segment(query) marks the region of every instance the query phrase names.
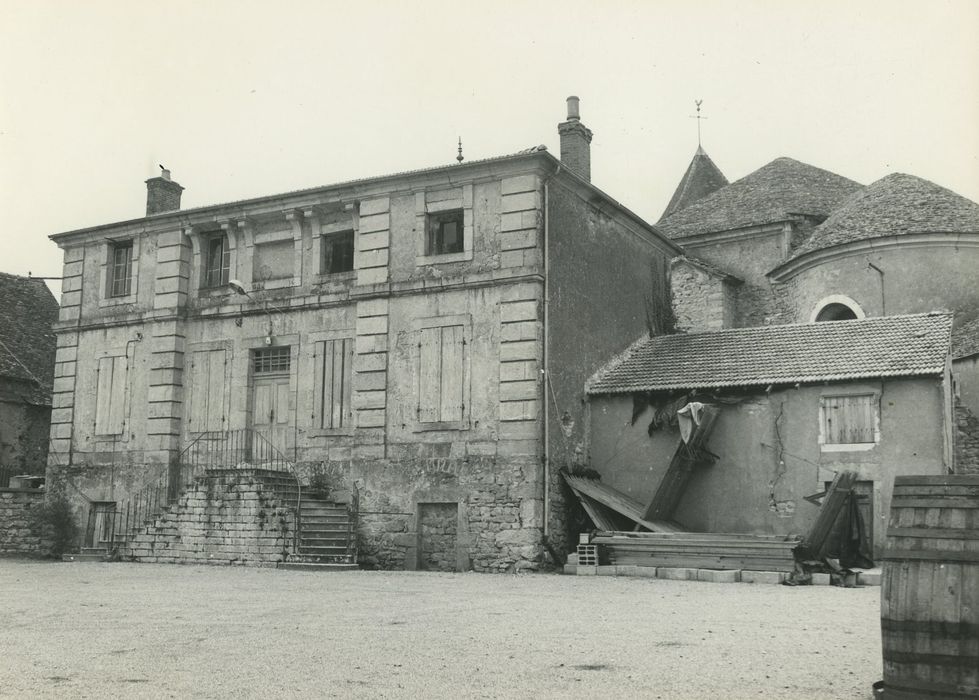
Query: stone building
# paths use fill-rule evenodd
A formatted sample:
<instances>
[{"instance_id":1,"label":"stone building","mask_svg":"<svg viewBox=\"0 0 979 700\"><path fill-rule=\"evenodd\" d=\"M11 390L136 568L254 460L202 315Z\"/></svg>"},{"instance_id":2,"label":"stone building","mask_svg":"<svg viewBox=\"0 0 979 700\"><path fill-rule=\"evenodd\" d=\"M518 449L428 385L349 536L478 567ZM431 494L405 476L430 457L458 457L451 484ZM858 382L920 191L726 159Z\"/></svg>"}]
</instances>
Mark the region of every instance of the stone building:
<instances>
[{"instance_id":1,"label":"stone building","mask_svg":"<svg viewBox=\"0 0 979 700\"><path fill-rule=\"evenodd\" d=\"M148 487L165 481L171 509L139 534L145 547L128 552L137 559L184 561L197 555L177 541L211 537L229 518L213 516L213 493L179 478L206 444L210 472L275 463L309 486L358 503L357 540L361 564L394 568L423 566L488 571L539 566L547 549L560 559L568 545L557 469L583 458L583 387L586 378L612 353L669 317L668 268L679 247L590 182L590 131L580 122L577 98L568 98L568 119L560 125L561 160L540 146L509 155L181 211L181 188L166 171L148 181L146 216L51 236L64 252L64 280L58 339L49 478L73 500L80 520L101 533L110 515L137 510ZM277 531L244 556L222 548L221 560L268 564L289 557L289 537ZM259 487L249 487L257 518L279 512L283 529L303 527L284 496L268 507Z\"/></svg>"},{"instance_id":2,"label":"stone building","mask_svg":"<svg viewBox=\"0 0 979 700\"><path fill-rule=\"evenodd\" d=\"M5 487L10 476L28 474L40 475L44 473L48 450L55 347L55 339L52 326L58 319L58 305L53 295L42 280L0 272L0 487Z\"/></svg>"},{"instance_id":3,"label":"stone building","mask_svg":"<svg viewBox=\"0 0 979 700\"><path fill-rule=\"evenodd\" d=\"M901 173L890 174L867 186L789 158L779 158L731 184L717 187L718 175L697 161L707 156L700 151L678 187L674 200L683 192L706 192L698 198L683 197L684 206L670 208L656 226L686 251L671 264L672 300L678 328L687 332L752 326L853 319L946 310L954 313L953 340L957 347L974 344L976 326L970 323L979 313L979 204L924 179ZM963 360L954 362L955 381L969 395L979 376L975 364ZM958 410L965 426L978 409L964 401ZM972 458L947 468L963 471L979 470L979 463ZM703 184L688 182L691 172L702 173Z\"/></svg>"}]
</instances>

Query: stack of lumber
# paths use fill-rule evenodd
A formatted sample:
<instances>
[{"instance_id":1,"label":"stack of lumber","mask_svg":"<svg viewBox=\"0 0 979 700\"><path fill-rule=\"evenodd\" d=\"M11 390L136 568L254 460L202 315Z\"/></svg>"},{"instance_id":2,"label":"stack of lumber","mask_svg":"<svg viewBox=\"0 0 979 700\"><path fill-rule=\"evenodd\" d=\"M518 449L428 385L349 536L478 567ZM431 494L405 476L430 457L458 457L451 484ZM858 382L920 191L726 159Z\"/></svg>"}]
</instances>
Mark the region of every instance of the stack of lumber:
<instances>
[{"instance_id":1,"label":"stack of lumber","mask_svg":"<svg viewBox=\"0 0 979 700\"><path fill-rule=\"evenodd\" d=\"M622 516L637 527L642 527L655 532L681 532L682 528L675 523L667 521L650 521L641 517L644 509L642 504L629 496L597 480L563 473L564 479L577 497L597 528L608 530L616 530L616 515Z\"/></svg>"},{"instance_id":2,"label":"stack of lumber","mask_svg":"<svg viewBox=\"0 0 979 700\"><path fill-rule=\"evenodd\" d=\"M610 561L618 565L636 565L641 566L789 572L794 570L795 562L793 551L800 543L799 538L782 536L745 534L628 532L598 532L591 540L592 544L603 545L609 553Z\"/></svg>"}]
</instances>

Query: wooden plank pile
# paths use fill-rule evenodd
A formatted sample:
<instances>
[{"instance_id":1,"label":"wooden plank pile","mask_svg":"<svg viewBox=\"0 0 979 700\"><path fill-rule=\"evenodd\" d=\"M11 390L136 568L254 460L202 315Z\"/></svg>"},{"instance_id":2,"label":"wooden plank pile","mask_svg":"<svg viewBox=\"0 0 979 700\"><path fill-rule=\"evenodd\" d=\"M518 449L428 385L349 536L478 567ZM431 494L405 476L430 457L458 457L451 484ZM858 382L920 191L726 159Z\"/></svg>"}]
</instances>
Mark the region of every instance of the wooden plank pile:
<instances>
[{"instance_id":1,"label":"wooden plank pile","mask_svg":"<svg viewBox=\"0 0 979 700\"><path fill-rule=\"evenodd\" d=\"M857 473L852 471L843 471L836 474L829 488L824 495L816 521L805 538L803 543L808 556L817 559L823 558L826 554L826 548L830 540L830 535L838 517L852 489L857 478Z\"/></svg>"},{"instance_id":2,"label":"wooden plank pile","mask_svg":"<svg viewBox=\"0 0 979 700\"><path fill-rule=\"evenodd\" d=\"M649 521L641 517L644 509L642 504L629 496L597 480L582 477L578 477L563 473L565 481L576 495L596 527L606 530L617 530L615 514L621 515L639 527L643 527L654 532L682 532L682 528L675 523L664 521Z\"/></svg>"},{"instance_id":3,"label":"wooden plank pile","mask_svg":"<svg viewBox=\"0 0 979 700\"><path fill-rule=\"evenodd\" d=\"M765 535L676 532L672 533L638 532L619 532L597 532L590 542L605 546L612 564L663 567L792 572L795 566L794 550L802 541L795 537Z\"/></svg>"}]
</instances>

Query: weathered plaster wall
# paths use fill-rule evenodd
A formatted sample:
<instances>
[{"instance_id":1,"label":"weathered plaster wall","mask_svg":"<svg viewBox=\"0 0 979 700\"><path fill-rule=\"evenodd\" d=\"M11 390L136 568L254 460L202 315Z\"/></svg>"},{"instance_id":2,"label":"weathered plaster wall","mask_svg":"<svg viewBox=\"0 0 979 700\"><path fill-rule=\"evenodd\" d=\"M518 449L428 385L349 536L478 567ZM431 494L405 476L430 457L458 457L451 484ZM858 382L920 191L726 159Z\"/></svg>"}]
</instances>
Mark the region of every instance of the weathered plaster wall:
<instances>
[{"instance_id":1,"label":"weathered plaster wall","mask_svg":"<svg viewBox=\"0 0 979 700\"><path fill-rule=\"evenodd\" d=\"M39 406L0 399L0 467L11 469L23 474L43 474L47 458L51 410L49 406Z\"/></svg>"},{"instance_id":2,"label":"weathered plaster wall","mask_svg":"<svg viewBox=\"0 0 979 700\"><path fill-rule=\"evenodd\" d=\"M952 361L952 373L956 396L961 402L966 407L975 415L979 415L979 355L972 356Z\"/></svg>"},{"instance_id":3,"label":"weathered plaster wall","mask_svg":"<svg viewBox=\"0 0 979 700\"><path fill-rule=\"evenodd\" d=\"M14 489L0 488L0 554L31 555L45 554L47 548L47 544L40 529L40 524L34 515L44 502L44 491L35 489Z\"/></svg>"},{"instance_id":4,"label":"weathered plaster wall","mask_svg":"<svg viewBox=\"0 0 979 700\"><path fill-rule=\"evenodd\" d=\"M707 447L721 458L715 464L696 472L679 504L675 519L693 531L771 534L805 534L819 512L802 497L821 491L837 470L856 470L860 481L874 481L874 535L877 546L882 546L894 476L901 474L945 474L943 447L943 393L939 381L928 379L908 379L874 383L809 386L744 397L742 404L723 406ZM652 413L648 410L631 426L632 397L591 397L591 467L602 474L603 481L647 503L660 481L679 442L678 430L657 430L650 438L646 431ZM866 451L827 452L819 450L819 396L871 392L880 394L881 443Z\"/></svg>"},{"instance_id":5,"label":"weathered plaster wall","mask_svg":"<svg viewBox=\"0 0 979 700\"><path fill-rule=\"evenodd\" d=\"M848 296L858 303L867 316L919 313L940 310L970 312L979 307L979 290L975 270L979 268L979 248L971 247L958 248L951 244L903 246L898 245L851 252L803 270L790 279L793 283L790 307L776 318L777 323L808 322L812 312L824 297L839 294ZM884 271L883 277L869 265L869 261Z\"/></svg>"},{"instance_id":6,"label":"weathered plaster wall","mask_svg":"<svg viewBox=\"0 0 979 700\"><path fill-rule=\"evenodd\" d=\"M551 186L549 196L549 301L549 388L544 399L549 402L550 442L548 449L552 481L551 534L555 547L568 551L575 545L565 527L565 489L560 487L556 471L561 467L584 463L586 433L584 383L602 364L640 337L652 325L661 327L670 323L668 263L673 254L647 232L641 232L563 187Z\"/></svg>"}]
</instances>

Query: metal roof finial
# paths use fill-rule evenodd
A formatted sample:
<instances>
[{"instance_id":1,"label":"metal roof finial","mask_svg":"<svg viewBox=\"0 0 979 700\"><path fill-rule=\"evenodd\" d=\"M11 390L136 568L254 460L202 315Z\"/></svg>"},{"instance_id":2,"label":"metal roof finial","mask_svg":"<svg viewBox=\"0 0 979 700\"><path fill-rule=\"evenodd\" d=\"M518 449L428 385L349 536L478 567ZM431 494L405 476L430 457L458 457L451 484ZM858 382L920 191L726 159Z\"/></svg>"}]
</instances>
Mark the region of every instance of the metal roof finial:
<instances>
[{"instance_id":1,"label":"metal roof finial","mask_svg":"<svg viewBox=\"0 0 979 700\"><path fill-rule=\"evenodd\" d=\"M691 115L690 119L691 118L697 119L698 146L698 150L701 149L701 120L706 119L706 117L701 116L701 105L703 101L702 99L695 99L696 111L696 115Z\"/></svg>"},{"instance_id":2,"label":"metal roof finial","mask_svg":"<svg viewBox=\"0 0 979 700\"><path fill-rule=\"evenodd\" d=\"M462 152L462 148L461 135L458 140L458 154L456 160L460 163L465 159Z\"/></svg>"}]
</instances>

